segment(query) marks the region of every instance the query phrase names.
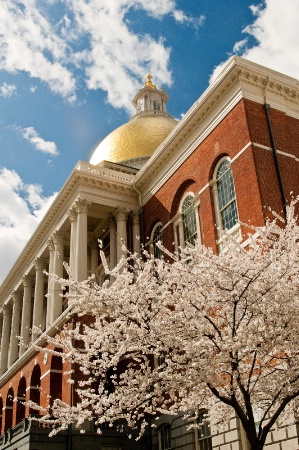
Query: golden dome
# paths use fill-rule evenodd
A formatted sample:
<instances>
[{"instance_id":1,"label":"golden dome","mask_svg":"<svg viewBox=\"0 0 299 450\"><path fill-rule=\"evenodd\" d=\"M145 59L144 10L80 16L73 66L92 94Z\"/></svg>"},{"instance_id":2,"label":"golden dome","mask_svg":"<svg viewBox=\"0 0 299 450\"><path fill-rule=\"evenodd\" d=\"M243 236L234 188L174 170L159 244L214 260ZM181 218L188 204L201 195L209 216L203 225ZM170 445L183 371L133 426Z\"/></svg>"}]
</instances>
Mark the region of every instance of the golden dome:
<instances>
[{"instance_id":1,"label":"golden dome","mask_svg":"<svg viewBox=\"0 0 299 450\"><path fill-rule=\"evenodd\" d=\"M166 138L178 123L178 122L169 115L154 114L146 115L136 116L127 123L121 126L109 134L98 146L95 150L89 162L95 165L105 160L117 163L124 162L129 165L129 160L150 157L158 147Z\"/></svg>"},{"instance_id":2,"label":"golden dome","mask_svg":"<svg viewBox=\"0 0 299 450\"><path fill-rule=\"evenodd\" d=\"M140 168L166 138L174 128L178 122L166 112L166 104L168 97L164 89L160 90L152 83L152 76L148 73L143 88L139 90L132 101L136 111L136 113L129 122L116 129L105 138L98 146L95 150L90 160L90 163L96 165L105 160L112 162L125 164L131 167Z\"/></svg>"}]
</instances>

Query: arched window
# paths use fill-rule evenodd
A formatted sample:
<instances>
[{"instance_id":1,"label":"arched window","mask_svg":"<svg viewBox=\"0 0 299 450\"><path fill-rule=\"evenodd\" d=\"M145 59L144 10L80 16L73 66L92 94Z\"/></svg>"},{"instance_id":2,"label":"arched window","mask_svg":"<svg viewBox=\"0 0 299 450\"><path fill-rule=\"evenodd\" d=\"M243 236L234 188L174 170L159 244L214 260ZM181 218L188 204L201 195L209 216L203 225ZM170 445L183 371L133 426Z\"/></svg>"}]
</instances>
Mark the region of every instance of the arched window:
<instances>
[{"instance_id":1,"label":"arched window","mask_svg":"<svg viewBox=\"0 0 299 450\"><path fill-rule=\"evenodd\" d=\"M34 368L32 372L30 383L29 398L32 402L38 405L40 404L40 386L41 370L39 365L37 363ZM29 410L29 414L32 415L39 415L39 411L37 409L30 407Z\"/></svg>"},{"instance_id":2,"label":"arched window","mask_svg":"<svg viewBox=\"0 0 299 450\"><path fill-rule=\"evenodd\" d=\"M218 168L216 176L217 189L217 193L220 213L221 217L221 224L223 229L229 230L235 226L238 222L238 216L234 183L232 171L229 160L225 159Z\"/></svg>"},{"instance_id":3,"label":"arched window","mask_svg":"<svg viewBox=\"0 0 299 450\"><path fill-rule=\"evenodd\" d=\"M218 244L220 252L224 247L223 242L226 236L221 232L224 230L232 235L237 239L240 237L240 230L236 196L234 184L233 174L230 161L228 157L225 157L218 162L214 172L214 177L211 183L213 187L214 203L215 208L216 222L218 230Z\"/></svg>"},{"instance_id":4,"label":"arched window","mask_svg":"<svg viewBox=\"0 0 299 450\"><path fill-rule=\"evenodd\" d=\"M13 403L14 397L14 392L12 388L11 387L8 391L6 399L6 404L4 408L5 412L5 425L4 430L5 432L13 426L13 409L14 401Z\"/></svg>"},{"instance_id":5,"label":"arched window","mask_svg":"<svg viewBox=\"0 0 299 450\"><path fill-rule=\"evenodd\" d=\"M160 110L160 105L159 101L155 100L153 102L153 106L154 110Z\"/></svg>"},{"instance_id":6,"label":"arched window","mask_svg":"<svg viewBox=\"0 0 299 450\"><path fill-rule=\"evenodd\" d=\"M182 214L183 233L184 239L184 244L189 243L194 245L197 238L197 230L196 217L194 207L192 200L193 200L193 195L187 195L183 201L181 210Z\"/></svg>"},{"instance_id":7,"label":"arched window","mask_svg":"<svg viewBox=\"0 0 299 450\"><path fill-rule=\"evenodd\" d=\"M179 206L177 214L172 219L173 224L175 245L176 250L177 252L179 248L183 248L188 244L194 245L196 241L200 241L200 232L199 209L199 195L195 196L192 192L188 192L182 199Z\"/></svg>"},{"instance_id":8,"label":"arched window","mask_svg":"<svg viewBox=\"0 0 299 450\"><path fill-rule=\"evenodd\" d=\"M24 377L22 377L19 383L17 394L16 414L16 424L17 424L22 421L25 417L25 406L24 402L26 401L26 381Z\"/></svg>"},{"instance_id":9,"label":"arched window","mask_svg":"<svg viewBox=\"0 0 299 450\"><path fill-rule=\"evenodd\" d=\"M209 422L207 419L207 410L204 410L199 413L197 420L197 435L198 449L201 450L212 450L212 442L210 426Z\"/></svg>"},{"instance_id":10,"label":"arched window","mask_svg":"<svg viewBox=\"0 0 299 450\"><path fill-rule=\"evenodd\" d=\"M163 424L159 429L159 450L167 450L171 449L171 425L169 424Z\"/></svg>"},{"instance_id":11,"label":"arched window","mask_svg":"<svg viewBox=\"0 0 299 450\"><path fill-rule=\"evenodd\" d=\"M156 244L159 242L163 243L163 238L162 229L163 227L161 222L160 222L155 225L151 234L151 241L152 251L154 255L155 258L161 258L162 254L162 251L158 248Z\"/></svg>"},{"instance_id":12,"label":"arched window","mask_svg":"<svg viewBox=\"0 0 299 450\"><path fill-rule=\"evenodd\" d=\"M62 376L63 372L62 359L60 356L54 354L52 357L51 361L50 378L50 404L52 405L55 399L62 399ZM63 351L59 348L58 348L53 349L57 352L61 353Z\"/></svg>"}]
</instances>

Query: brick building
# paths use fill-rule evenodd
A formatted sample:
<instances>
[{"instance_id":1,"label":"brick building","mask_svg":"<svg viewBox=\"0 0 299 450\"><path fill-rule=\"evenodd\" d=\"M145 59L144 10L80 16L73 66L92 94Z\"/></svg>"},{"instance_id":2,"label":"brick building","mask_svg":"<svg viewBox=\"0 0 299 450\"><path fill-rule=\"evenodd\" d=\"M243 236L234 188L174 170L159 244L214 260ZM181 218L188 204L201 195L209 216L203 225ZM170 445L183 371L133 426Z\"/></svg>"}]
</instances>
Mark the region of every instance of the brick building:
<instances>
[{"instance_id":1,"label":"brick building","mask_svg":"<svg viewBox=\"0 0 299 450\"><path fill-rule=\"evenodd\" d=\"M278 212L283 211L291 196L299 194L299 86L297 80L234 56L228 63L218 77L195 103L179 123L166 112L167 94L153 84L150 75L133 101L137 113L129 122L113 132L99 144L89 163L80 160L0 288L0 335L1 339L0 360L0 449L80 449L87 444L92 449L120 450L148 448L150 442L154 449L213 450L247 450L247 443L237 418L233 418L221 434L212 426L189 431L181 417L161 417L158 428L151 436L137 442L127 440L125 426L107 430L100 436L89 426L84 435L72 428L48 440L48 429L26 419L33 412L19 400L33 400L44 406L53 398L58 397L68 402L73 401L74 392L63 374L68 368L58 356L39 353L31 348L19 347L17 335L26 343L37 340L40 345L45 345L43 338L29 333L32 326L40 326L51 335L66 321L68 306L60 295L62 287L44 274L44 270L66 277L63 261L67 261L76 280L82 280L89 274L95 274L99 284L106 277L99 256L97 241L102 239L110 266L114 267L122 255L121 242L126 242L129 249L139 251L140 241L158 253L154 242L162 238L164 245L172 250L197 239L218 253L225 244L221 230L225 230L240 240L244 239L241 223L250 221L253 225L262 225L270 207ZM271 450L297 450L299 443L296 422L272 430L267 446Z\"/></svg>"}]
</instances>

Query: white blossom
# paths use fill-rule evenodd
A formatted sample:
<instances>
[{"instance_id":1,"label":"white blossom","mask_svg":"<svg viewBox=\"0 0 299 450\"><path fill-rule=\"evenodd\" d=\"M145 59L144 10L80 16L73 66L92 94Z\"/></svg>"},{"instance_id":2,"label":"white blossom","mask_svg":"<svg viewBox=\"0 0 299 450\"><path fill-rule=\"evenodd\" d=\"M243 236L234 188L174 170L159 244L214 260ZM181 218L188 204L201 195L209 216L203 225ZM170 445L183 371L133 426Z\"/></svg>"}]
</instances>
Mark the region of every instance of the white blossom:
<instances>
[{"instance_id":1,"label":"white blossom","mask_svg":"<svg viewBox=\"0 0 299 450\"><path fill-rule=\"evenodd\" d=\"M125 266L123 261L111 273L105 264L105 270L116 279L113 284L105 283L99 287L91 278L81 283L75 283L72 279L63 281L63 285L70 285L77 294L68 298L77 319L75 330L67 324L59 335L49 340L51 344L64 348L63 358L72 362L81 373L80 383L72 376L79 402L72 406L57 400L43 420L48 420L52 416L57 417L54 424L56 429L62 429L72 422L79 426L86 420L94 420L100 431L101 424L124 420L133 429L143 432L148 418L185 411L192 414L205 406L214 417L213 422L225 421L234 408L243 425L252 448L262 449L269 430L282 414L296 414L297 400L299 393L298 311L299 301L299 228L294 211L298 204L298 199L288 207L286 221L277 216L260 228L250 227L246 247L227 237L225 251L218 256L200 244L180 250L180 254L173 254L164 249L167 259L156 259L145 251L142 256L130 255ZM255 413L259 410L259 423L255 426ZM94 320L83 324L86 314Z\"/></svg>"}]
</instances>

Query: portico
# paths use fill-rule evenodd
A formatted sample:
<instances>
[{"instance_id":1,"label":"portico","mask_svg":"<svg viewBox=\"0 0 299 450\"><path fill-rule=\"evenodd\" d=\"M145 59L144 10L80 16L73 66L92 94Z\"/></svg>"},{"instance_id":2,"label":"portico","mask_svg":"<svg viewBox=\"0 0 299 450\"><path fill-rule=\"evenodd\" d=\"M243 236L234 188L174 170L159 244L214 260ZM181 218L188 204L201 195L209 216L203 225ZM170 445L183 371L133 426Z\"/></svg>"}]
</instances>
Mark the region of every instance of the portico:
<instances>
[{"instance_id":1,"label":"portico","mask_svg":"<svg viewBox=\"0 0 299 450\"><path fill-rule=\"evenodd\" d=\"M23 252L24 257L18 260L18 270L12 271L0 289L2 304L0 311L0 320L1 358L0 375L12 370L15 363L19 358L24 358L29 344L35 342L43 331L50 332L67 307L67 293L56 278L69 277L63 263L69 264L70 273L75 282L80 282L93 274L100 283L98 274L100 270L99 240L104 240L111 270L125 253L123 245L128 246L127 231L127 222L130 212L138 210L137 196L132 186L136 169L127 169L127 175L112 168L105 162L96 168L87 163L79 162L61 192L55 200L51 210L51 223L46 216ZM134 226L134 233L140 236L139 221L135 213ZM134 240L134 250L139 248ZM21 263L25 259L28 265ZM18 344L21 336L22 345Z\"/></svg>"}]
</instances>

